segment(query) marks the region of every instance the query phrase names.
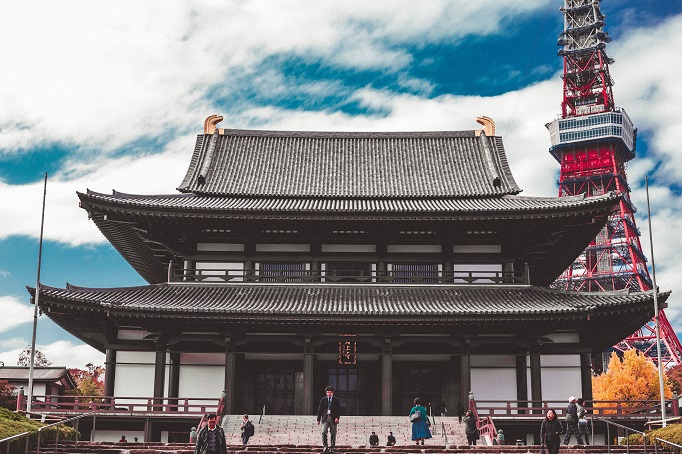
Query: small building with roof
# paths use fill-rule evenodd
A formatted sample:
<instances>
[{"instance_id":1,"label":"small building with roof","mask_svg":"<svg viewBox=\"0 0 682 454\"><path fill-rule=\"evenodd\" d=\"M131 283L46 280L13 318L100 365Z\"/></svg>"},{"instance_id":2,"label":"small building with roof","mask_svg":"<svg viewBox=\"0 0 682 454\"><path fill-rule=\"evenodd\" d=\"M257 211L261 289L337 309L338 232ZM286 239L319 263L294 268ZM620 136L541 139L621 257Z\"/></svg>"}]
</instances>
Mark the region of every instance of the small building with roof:
<instances>
[{"instance_id":1,"label":"small building with roof","mask_svg":"<svg viewBox=\"0 0 682 454\"><path fill-rule=\"evenodd\" d=\"M67 391L77 388L77 384L67 368L63 367L34 367L33 372L33 395L65 395ZM27 394L30 374L30 368L22 366L4 366L0 368L0 380L5 381L17 390L22 386Z\"/></svg>"}]
</instances>

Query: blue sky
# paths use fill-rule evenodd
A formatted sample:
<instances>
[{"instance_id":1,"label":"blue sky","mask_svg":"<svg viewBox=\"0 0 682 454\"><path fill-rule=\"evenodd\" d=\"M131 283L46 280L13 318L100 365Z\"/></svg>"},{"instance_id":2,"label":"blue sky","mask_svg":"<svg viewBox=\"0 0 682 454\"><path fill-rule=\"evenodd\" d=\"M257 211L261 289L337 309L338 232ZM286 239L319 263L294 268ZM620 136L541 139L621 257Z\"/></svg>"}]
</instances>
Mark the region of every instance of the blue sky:
<instances>
[{"instance_id":1,"label":"blue sky","mask_svg":"<svg viewBox=\"0 0 682 454\"><path fill-rule=\"evenodd\" d=\"M150 194L175 192L187 168L195 140L208 114L224 115L221 127L308 130L400 131L477 129L476 116L491 116L504 139L512 170L525 195L557 195L558 164L548 155L549 138L544 125L560 113L562 60L557 56L556 39L563 26L560 0L412 1L239 1L227 2L46 2L0 5L0 55L4 64L0 87L0 305L5 315L0 321L0 362L15 365L20 350L30 343L33 310L25 286L35 286L43 173L49 172L42 283L63 288L66 282L82 286L109 287L145 284L129 265L112 249L79 207L75 191L95 190ZM677 331L682 331L682 264L678 258L682 242L682 194L680 190L682 121L682 58L682 0L606 0L600 3L612 41L606 51L617 62L611 66L616 104L625 108L639 129L637 156L627 167L645 254L650 255L643 176L649 175L658 285L674 292L667 313ZM54 364L81 368L88 362L103 363L103 355L84 345L42 315L38 327L38 346Z\"/></svg>"}]
</instances>

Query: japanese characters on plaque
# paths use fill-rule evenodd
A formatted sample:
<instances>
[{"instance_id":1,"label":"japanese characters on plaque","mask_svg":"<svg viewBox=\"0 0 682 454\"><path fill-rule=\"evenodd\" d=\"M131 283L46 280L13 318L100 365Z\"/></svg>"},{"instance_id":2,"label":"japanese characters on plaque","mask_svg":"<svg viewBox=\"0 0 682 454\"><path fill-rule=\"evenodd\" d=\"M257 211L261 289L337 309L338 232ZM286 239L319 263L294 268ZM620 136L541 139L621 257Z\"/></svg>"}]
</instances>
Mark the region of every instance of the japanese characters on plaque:
<instances>
[{"instance_id":1,"label":"japanese characters on plaque","mask_svg":"<svg viewBox=\"0 0 682 454\"><path fill-rule=\"evenodd\" d=\"M357 362L357 344L355 340L344 340L339 341L339 364L344 365L355 365ZM355 336L349 335L346 335L349 339Z\"/></svg>"}]
</instances>

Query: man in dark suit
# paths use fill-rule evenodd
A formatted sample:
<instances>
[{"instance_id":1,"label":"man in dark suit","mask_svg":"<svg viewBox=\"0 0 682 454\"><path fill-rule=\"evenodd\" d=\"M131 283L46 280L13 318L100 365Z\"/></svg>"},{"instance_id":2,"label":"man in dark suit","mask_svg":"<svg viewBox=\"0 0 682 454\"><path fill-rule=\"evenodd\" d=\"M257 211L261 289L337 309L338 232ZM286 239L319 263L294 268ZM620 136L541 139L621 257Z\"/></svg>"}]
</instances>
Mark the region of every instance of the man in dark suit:
<instances>
[{"instance_id":1,"label":"man in dark suit","mask_svg":"<svg viewBox=\"0 0 682 454\"><path fill-rule=\"evenodd\" d=\"M373 431L369 438L369 442L370 446L378 446L379 444L379 438L377 434Z\"/></svg>"},{"instance_id":2,"label":"man in dark suit","mask_svg":"<svg viewBox=\"0 0 682 454\"><path fill-rule=\"evenodd\" d=\"M341 411L341 405L339 399L334 396L334 388L330 385L326 387L326 396L321 399L319 404L317 416L317 424L322 425L322 429L321 433L324 450L323 452L334 452L338 425ZM327 433L329 431L331 439L330 445L328 446Z\"/></svg>"}]
</instances>

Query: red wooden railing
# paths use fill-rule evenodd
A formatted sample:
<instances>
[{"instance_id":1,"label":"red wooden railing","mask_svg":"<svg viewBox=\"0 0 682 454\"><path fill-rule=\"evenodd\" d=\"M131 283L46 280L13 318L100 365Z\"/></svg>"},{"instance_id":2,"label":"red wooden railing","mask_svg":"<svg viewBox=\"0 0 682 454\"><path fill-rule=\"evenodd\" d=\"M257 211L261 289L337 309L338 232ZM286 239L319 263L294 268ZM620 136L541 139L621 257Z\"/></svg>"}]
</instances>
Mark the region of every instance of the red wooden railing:
<instances>
[{"instance_id":1,"label":"red wooden railing","mask_svg":"<svg viewBox=\"0 0 682 454\"><path fill-rule=\"evenodd\" d=\"M128 414L133 413L176 415L191 415L202 416L207 413L217 413L220 399L214 398L168 398L129 396L74 396L52 395L36 395L32 405L32 411L40 413L58 413L62 414L79 413L90 411L97 413L107 413L111 414L124 413Z\"/></svg>"},{"instance_id":2,"label":"red wooden railing","mask_svg":"<svg viewBox=\"0 0 682 454\"><path fill-rule=\"evenodd\" d=\"M473 402L480 418L491 417L515 417L526 418L530 417L543 418L549 409L553 409L560 416L564 416L568 401L515 401L489 400L481 401L477 400ZM661 414L660 400L602 401L585 401L585 407L590 415L610 417L618 416L635 417L648 417ZM679 406L673 401L666 401L669 414L679 415Z\"/></svg>"}]
</instances>

